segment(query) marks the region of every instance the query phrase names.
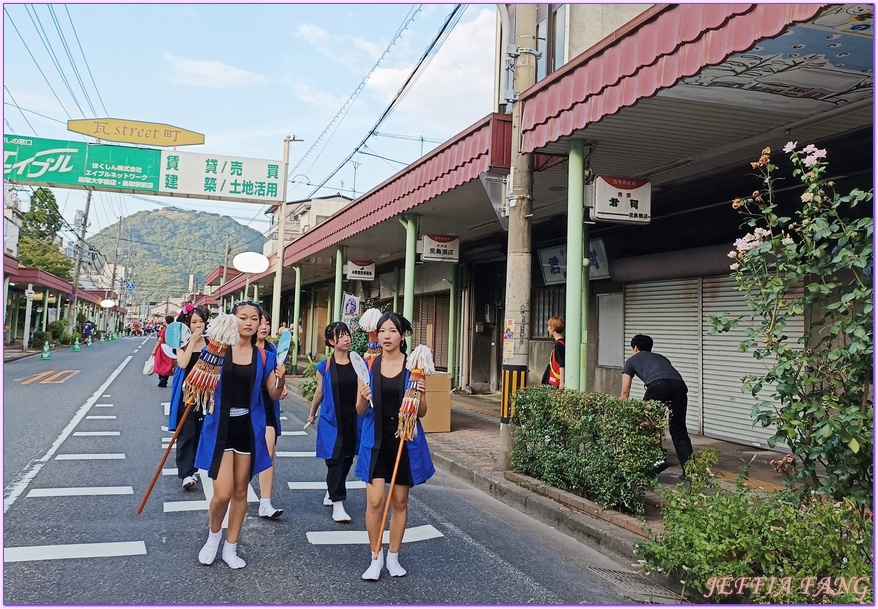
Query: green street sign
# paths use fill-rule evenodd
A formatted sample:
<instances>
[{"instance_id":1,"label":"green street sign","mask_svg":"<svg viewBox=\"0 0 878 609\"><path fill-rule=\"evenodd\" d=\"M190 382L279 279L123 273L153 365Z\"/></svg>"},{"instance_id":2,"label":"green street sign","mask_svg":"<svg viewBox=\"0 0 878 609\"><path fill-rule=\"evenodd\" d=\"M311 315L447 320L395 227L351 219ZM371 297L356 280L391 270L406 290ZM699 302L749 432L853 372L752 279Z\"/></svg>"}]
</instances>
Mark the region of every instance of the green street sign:
<instances>
[{"instance_id":1,"label":"green street sign","mask_svg":"<svg viewBox=\"0 0 878 609\"><path fill-rule=\"evenodd\" d=\"M4 135L4 179L9 182L18 183L38 183L53 186L79 186L78 180L84 173L88 146L84 143L28 137Z\"/></svg>"},{"instance_id":2,"label":"green street sign","mask_svg":"<svg viewBox=\"0 0 878 609\"><path fill-rule=\"evenodd\" d=\"M161 156L161 151L155 150L118 146L92 145L88 147L87 160L83 175L78 184L123 190L154 191L158 190Z\"/></svg>"}]
</instances>

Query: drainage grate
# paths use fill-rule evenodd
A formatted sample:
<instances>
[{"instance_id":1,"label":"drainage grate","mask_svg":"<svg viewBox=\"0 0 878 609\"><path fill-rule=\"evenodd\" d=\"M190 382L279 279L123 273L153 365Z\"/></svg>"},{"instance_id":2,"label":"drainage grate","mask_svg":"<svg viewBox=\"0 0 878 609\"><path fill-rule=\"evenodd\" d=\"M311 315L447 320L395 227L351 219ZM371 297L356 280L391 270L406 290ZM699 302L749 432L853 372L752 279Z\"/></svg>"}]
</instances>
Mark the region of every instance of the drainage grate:
<instances>
[{"instance_id":1,"label":"drainage grate","mask_svg":"<svg viewBox=\"0 0 878 609\"><path fill-rule=\"evenodd\" d=\"M655 584L645 577L637 573L589 566L588 569L609 582L624 595L637 602L656 604L678 604L683 602L679 594Z\"/></svg>"}]
</instances>

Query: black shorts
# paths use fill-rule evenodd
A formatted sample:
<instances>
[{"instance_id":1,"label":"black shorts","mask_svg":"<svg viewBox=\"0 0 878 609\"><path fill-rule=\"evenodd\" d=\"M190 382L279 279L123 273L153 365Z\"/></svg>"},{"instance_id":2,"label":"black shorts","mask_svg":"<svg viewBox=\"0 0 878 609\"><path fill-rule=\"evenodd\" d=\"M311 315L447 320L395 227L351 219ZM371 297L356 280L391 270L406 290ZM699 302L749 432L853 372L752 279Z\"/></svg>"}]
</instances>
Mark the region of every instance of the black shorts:
<instances>
[{"instance_id":1,"label":"black shorts","mask_svg":"<svg viewBox=\"0 0 878 609\"><path fill-rule=\"evenodd\" d=\"M382 441L375 466L372 475L372 479L382 478L388 483L391 479L399 447L399 439L394 436L397 430L398 416L384 417L383 422ZM400 460L395 484L410 487L414 485L406 446L404 444Z\"/></svg>"},{"instance_id":2,"label":"black shorts","mask_svg":"<svg viewBox=\"0 0 878 609\"><path fill-rule=\"evenodd\" d=\"M241 416L229 417L224 451L233 451L239 454L251 454L252 450L251 445L251 426L250 413Z\"/></svg>"}]
</instances>

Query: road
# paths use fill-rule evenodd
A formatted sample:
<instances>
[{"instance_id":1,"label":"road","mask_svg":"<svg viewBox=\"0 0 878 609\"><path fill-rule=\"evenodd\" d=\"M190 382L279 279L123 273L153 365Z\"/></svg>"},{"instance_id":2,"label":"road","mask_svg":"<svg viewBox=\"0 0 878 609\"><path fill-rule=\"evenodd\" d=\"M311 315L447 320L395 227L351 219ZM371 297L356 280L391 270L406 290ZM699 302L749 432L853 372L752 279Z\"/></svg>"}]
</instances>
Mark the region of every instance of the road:
<instances>
[{"instance_id":1,"label":"road","mask_svg":"<svg viewBox=\"0 0 878 609\"><path fill-rule=\"evenodd\" d=\"M411 493L407 533L400 559L410 574L394 579L385 572L377 583L359 579L370 561L364 526L365 490L352 475L346 508L353 518L352 524L336 524L323 504L325 465L313 456L316 430L301 431L308 404L292 395L283 402L282 424L287 435L279 438L273 503L287 512L276 521L257 517L258 483L253 479L250 506L238 550L249 566L235 572L218 559L211 567L198 564L196 555L207 535L206 504L212 490L205 474L191 492L181 489L171 455L141 515L135 513L168 441L166 406L171 390L156 387L158 377L141 375L142 366L154 343L153 339L123 338L76 352L57 350L48 362L32 357L4 364L4 603L13 604L583 604L628 602L603 580L592 575L587 568L625 569L599 553L503 504L442 470Z\"/></svg>"}]
</instances>

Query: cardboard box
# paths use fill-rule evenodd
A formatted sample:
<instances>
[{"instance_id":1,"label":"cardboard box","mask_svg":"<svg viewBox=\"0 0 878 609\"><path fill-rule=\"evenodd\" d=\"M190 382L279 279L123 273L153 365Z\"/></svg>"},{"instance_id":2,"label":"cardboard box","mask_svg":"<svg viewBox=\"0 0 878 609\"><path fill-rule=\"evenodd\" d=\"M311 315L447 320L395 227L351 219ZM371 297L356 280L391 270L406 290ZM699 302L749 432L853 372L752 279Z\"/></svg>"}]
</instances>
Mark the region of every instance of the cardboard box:
<instances>
[{"instance_id":1,"label":"cardboard box","mask_svg":"<svg viewBox=\"0 0 878 609\"><path fill-rule=\"evenodd\" d=\"M451 402L450 398L451 382L450 373L437 373L426 378L427 389L426 394L428 407L427 414L420 419L425 432L451 432Z\"/></svg>"}]
</instances>

